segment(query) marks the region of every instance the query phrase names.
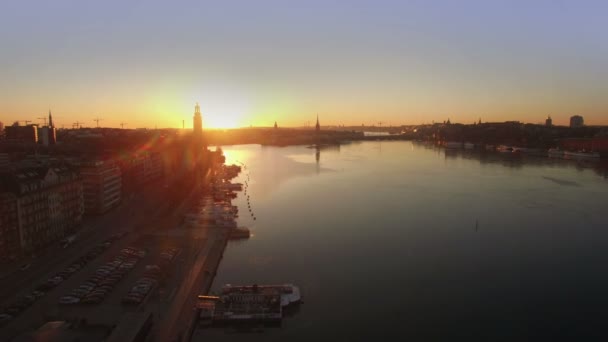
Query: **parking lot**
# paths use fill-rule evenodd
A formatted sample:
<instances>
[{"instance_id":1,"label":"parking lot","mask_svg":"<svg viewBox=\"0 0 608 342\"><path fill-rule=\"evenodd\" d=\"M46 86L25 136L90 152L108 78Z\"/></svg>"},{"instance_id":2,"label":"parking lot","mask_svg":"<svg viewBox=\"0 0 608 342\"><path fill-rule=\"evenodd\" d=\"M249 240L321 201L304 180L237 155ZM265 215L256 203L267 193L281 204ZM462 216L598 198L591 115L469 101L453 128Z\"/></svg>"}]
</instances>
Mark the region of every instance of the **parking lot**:
<instances>
[{"instance_id":1,"label":"parking lot","mask_svg":"<svg viewBox=\"0 0 608 342\"><path fill-rule=\"evenodd\" d=\"M81 278L59 296L55 305L57 318L75 320L85 319L92 324L112 325L116 323L122 314L139 310L145 306L154 311L161 309L159 298L159 294L168 295L166 288L174 288L179 286L179 277L196 251L196 247L193 242L182 238L170 238L147 235L118 250L107 253L105 260L86 272L86 276Z\"/></svg>"},{"instance_id":2,"label":"parking lot","mask_svg":"<svg viewBox=\"0 0 608 342\"><path fill-rule=\"evenodd\" d=\"M12 320L17 319L21 314L32 306L38 301L42 299L56 287L76 274L97 258L114 243L124 237L127 234L116 234L93 247L73 261L62 270L53 274L46 280L37 284L33 284L26 292L15 299L6 303L0 311L0 325L8 325Z\"/></svg>"}]
</instances>

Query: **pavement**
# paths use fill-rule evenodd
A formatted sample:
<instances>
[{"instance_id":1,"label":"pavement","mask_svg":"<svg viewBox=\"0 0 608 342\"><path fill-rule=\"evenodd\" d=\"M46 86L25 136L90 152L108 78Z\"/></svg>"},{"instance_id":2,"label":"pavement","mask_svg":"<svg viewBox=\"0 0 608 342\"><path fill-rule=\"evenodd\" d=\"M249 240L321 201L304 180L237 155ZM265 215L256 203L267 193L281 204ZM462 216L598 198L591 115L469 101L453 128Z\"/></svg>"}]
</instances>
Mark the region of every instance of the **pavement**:
<instances>
[{"instance_id":1,"label":"pavement","mask_svg":"<svg viewBox=\"0 0 608 342\"><path fill-rule=\"evenodd\" d=\"M196 313L195 308L198 295L204 294L208 294L214 277L228 239L228 235L225 230L216 228L204 228L208 233L205 245L202 246L188 275L183 279L178 292L173 296L171 308L166 315L162 317L156 330L151 333L150 341L188 341L191 333Z\"/></svg>"}]
</instances>

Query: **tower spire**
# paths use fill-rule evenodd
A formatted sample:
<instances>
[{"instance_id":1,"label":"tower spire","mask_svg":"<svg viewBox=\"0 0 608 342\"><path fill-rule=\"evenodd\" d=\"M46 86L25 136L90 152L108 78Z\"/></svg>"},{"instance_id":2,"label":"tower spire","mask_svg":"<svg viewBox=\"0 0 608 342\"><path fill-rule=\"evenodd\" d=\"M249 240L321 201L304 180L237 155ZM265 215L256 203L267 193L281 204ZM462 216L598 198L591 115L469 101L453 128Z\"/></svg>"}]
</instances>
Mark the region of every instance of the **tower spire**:
<instances>
[{"instance_id":1,"label":"tower spire","mask_svg":"<svg viewBox=\"0 0 608 342\"><path fill-rule=\"evenodd\" d=\"M197 102L195 106L195 110L193 118L193 131L195 136L199 138L202 137L202 115L201 115L199 103Z\"/></svg>"},{"instance_id":2,"label":"tower spire","mask_svg":"<svg viewBox=\"0 0 608 342\"><path fill-rule=\"evenodd\" d=\"M318 113L317 112L317 117L315 129L316 131L320 131L320 126Z\"/></svg>"},{"instance_id":3,"label":"tower spire","mask_svg":"<svg viewBox=\"0 0 608 342\"><path fill-rule=\"evenodd\" d=\"M51 110L49 109L48 125L50 127L54 127L53 123L52 118Z\"/></svg>"}]
</instances>

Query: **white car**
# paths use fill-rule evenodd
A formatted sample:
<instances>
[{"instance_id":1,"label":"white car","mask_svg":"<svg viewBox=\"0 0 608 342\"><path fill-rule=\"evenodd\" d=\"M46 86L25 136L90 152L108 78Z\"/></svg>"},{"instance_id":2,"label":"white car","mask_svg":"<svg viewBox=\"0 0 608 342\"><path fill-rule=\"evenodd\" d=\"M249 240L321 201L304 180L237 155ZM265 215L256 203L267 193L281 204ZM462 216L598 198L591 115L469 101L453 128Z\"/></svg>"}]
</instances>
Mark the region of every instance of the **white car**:
<instances>
[{"instance_id":1,"label":"white car","mask_svg":"<svg viewBox=\"0 0 608 342\"><path fill-rule=\"evenodd\" d=\"M48 282L54 284L52 285L57 285L63 281L64 280L63 278L59 276L55 276L55 277L50 278L49 277Z\"/></svg>"},{"instance_id":2,"label":"white car","mask_svg":"<svg viewBox=\"0 0 608 342\"><path fill-rule=\"evenodd\" d=\"M64 296L59 300L59 304L67 305L71 304L75 304L80 302L80 299L76 297L70 296Z\"/></svg>"},{"instance_id":3,"label":"white car","mask_svg":"<svg viewBox=\"0 0 608 342\"><path fill-rule=\"evenodd\" d=\"M1 325L13 319L13 316L9 315L10 314L1 313L0 316L0 325Z\"/></svg>"}]
</instances>

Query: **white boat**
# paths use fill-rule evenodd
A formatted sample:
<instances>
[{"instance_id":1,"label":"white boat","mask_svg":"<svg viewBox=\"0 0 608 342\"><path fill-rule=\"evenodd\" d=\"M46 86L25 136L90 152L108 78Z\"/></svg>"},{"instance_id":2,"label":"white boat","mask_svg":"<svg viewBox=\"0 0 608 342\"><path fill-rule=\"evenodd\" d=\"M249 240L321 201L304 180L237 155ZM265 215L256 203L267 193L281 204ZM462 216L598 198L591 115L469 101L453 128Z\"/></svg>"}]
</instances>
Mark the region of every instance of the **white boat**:
<instances>
[{"instance_id":1,"label":"white boat","mask_svg":"<svg viewBox=\"0 0 608 342\"><path fill-rule=\"evenodd\" d=\"M601 155L597 152L577 151L576 152L572 151L564 151L564 158L571 159L599 159Z\"/></svg>"},{"instance_id":2,"label":"white boat","mask_svg":"<svg viewBox=\"0 0 608 342\"><path fill-rule=\"evenodd\" d=\"M222 288L222 292L220 296L199 296L197 306L200 310L200 320L202 324L218 324L251 322L280 324L283 316L283 309L293 304L301 303L301 298L299 288L291 284L277 285L262 285L234 286L227 284Z\"/></svg>"},{"instance_id":3,"label":"white boat","mask_svg":"<svg viewBox=\"0 0 608 342\"><path fill-rule=\"evenodd\" d=\"M470 150L475 148L475 144L469 142L465 142L464 144L464 148Z\"/></svg>"},{"instance_id":4,"label":"white boat","mask_svg":"<svg viewBox=\"0 0 608 342\"><path fill-rule=\"evenodd\" d=\"M300 289L296 286L292 284L274 285L262 285L240 286L234 286L227 283L222 289L222 294L227 295L239 293L255 293L267 291L276 291L280 294L281 300L281 306L284 307L288 306L292 304L296 304L301 302L301 298Z\"/></svg>"}]
</instances>

